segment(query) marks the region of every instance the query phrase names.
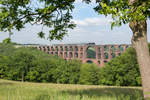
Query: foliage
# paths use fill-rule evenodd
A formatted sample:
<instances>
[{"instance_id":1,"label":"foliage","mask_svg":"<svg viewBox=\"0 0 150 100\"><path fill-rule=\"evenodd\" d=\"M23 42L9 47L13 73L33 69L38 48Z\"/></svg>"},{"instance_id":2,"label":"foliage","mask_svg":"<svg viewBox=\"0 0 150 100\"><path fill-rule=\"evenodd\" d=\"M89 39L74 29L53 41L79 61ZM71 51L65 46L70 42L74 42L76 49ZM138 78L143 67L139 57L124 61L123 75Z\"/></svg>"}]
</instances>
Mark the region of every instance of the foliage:
<instances>
[{"instance_id":1,"label":"foliage","mask_svg":"<svg viewBox=\"0 0 150 100\"><path fill-rule=\"evenodd\" d=\"M15 29L19 31L28 23L29 23L32 25L36 25L40 24L42 25L50 28L48 39L52 40L57 39L59 40L62 39L65 34L67 34L67 29L71 29L75 27L74 23L71 21L72 17L71 13L74 7L73 2L76 0L25 0L21 1L15 0L1 0L0 3L0 31L2 31L12 33L12 30ZM40 33L39 31L38 35L42 38L44 38L45 33L43 31L43 26Z\"/></svg>"},{"instance_id":2,"label":"foliage","mask_svg":"<svg viewBox=\"0 0 150 100\"><path fill-rule=\"evenodd\" d=\"M7 44L5 45L1 44L2 49L0 49L1 53L0 63L0 78L7 79L22 81L44 82L62 83L66 83L75 84L78 82L79 78L79 74L80 70L81 62L77 60L70 60L66 62L66 61L61 58L54 56L48 54L33 48L26 48L22 47L16 48L15 49L13 45ZM7 53L10 52L12 53Z\"/></svg>"},{"instance_id":3,"label":"foliage","mask_svg":"<svg viewBox=\"0 0 150 100\"><path fill-rule=\"evenodd\" d=\"M8 77L8 74L7 74L9 70L9 66L8 68L10 60L7 56L0 55L0 78L2 79L6 78L4 79L8 79L5 77Z\"/></svg>"},{"instance_id":4,"label":"foliage","mask_svg":"<svg viewBox=\"0 0 150 100\"><path fill-rule=\"evenodd\" d=\"M71 14L74 8L73 2L74 4L75 0L35 0L37 1L31 0L25 0L21 1L15 0L1 0L0 3L0 24L1 22L0 29L2 31L7 31L12 34L12 30L15 29L19 31L23 28L24 28L25 24L29 23L33 25L37 24L41 24L42 25L50 28L48 39L52 40L57 39L59 40L63 38L63 36L67 34L67 29L72 29L76 26L75 25L71 20L72 19L72 15ZM112 27L115 25L119 26L123 24L129 23L130 21L137 20L143 20L148 18L149 17L150 19L150 9L149 11L150 5L150 1L148 0L138 0L138 2L134 2L130 4L131 3L127 1L129 0L96 0L96 2L97 6L94 8L97 13L98 11L98 14L102 14L106 16L111 15L112 19L113 17L114 22L112 22ZM45 38L45 33L43 32L43 28L42 26L41 32L38 33L39 37L44 38ZM87 3L88 3L92 1L93 0L82 0Z\"/></svg>"},{"instance_id":5,"label":"foliage","mask_svg":"<svg viewBox=\"0 0 150 100\"><path fill-rule=\"evenodd\" d=\"M77 83L79 79L79 75L81 63L80 61L72 60L67 61L69 62L64 61L66 62L59 61L59 64L57 68L56 67L53 74L55 81L56 79L56 83L64 83L77 84Z\"/></svg>"},{"instance_id":6,"label":"foliage","mask_svg":"<svg viewBox=\"0 0 150 100\"><path fill-rule=\"evenodd\" d=\"M11 43L11 39L9 38L7 38L3 40L3 43L6 44Z\"/></svg>"},{"instance_id":7,"label":"foliage","mask_svg":"<svg viewBox=\"0 0 150 100\"><path fill-rule=\"evenodd\" d=\"M30 69L26 77L26 78L28 81L41 82L52 82L52 70L53 72L52 67L53 69L54 65L51 59L46 59L48 58L41 59L40 57L36 59L33 61L33 64L34 66L30 68Z\"/></svg>"},{"instance_id":8,"label":"foliage","mask_svg":"<svg viewBox=\"0 0 150 100\"><path fill-rule=\"evenodd\" d=\"M148 0L136 0L139 2L129 2L129 0L97 0L97 6L95 7L95 11L106 16L111 15L111 16L114 21L113 23L112 21L112 29L114 25L120 26L120 25L128 23L134 20L138 21L142 20L146 20L149 16L150 19L150 9L149 11L150 5L150 1Z\"/></svg>"},{"instance_id":9,"label":"foliage","mask_svg":"<svg viewBox=\"0 0 150 100\"><path fill-rule=\"evenodd\" d=\"M10 78L14 80L20 80L24 81L24 77L25 77L29 70L29 67L30 69L33 65L32 63L35 58L34 55L33 55L27 50L23 48L19 48L21 49L17 50L11 55L10 60L11 60L10 65L10 70L9 75L10 73Z\"/></svg>"},{"instance_id":10,"label":"foliage","mask_svg":"<svg viewBox=\"0 0 150 100\"><path fill-rule=\"evenodd\" d=\"M81 64L81 62L77 60L70 60L66 61L59 57L50 55L41 51L40 51L35 48L26 48L22 47L16 48L14 47L18 47L11 44L0 44L1 49L0 50L0 78L20 81L43 82L61 83L68 84L88 84L93 85L91 84L99 85L97 84L104 85L108 85L129 86L140 86L141 84L141 79L137 62L135 51L131 48L130 48L124 53L120 56L113 59L109 62L107 63L105 67L99 68L97 65L93 64Z\"/></svg>"},{"instance_id":11,"label":"foliage","mask_svg":"<svg viewBox=\"0 0 150 100\"><path fill-rule=\"evenodd\" d=\"M98 79L99 75L98 77L99 68L94 64L83 64L81 67L80 76L79 83L82 84L86 84L93 85L91 84L96 85L98 84Z\"/></svg>"},{"instance_id":12,"label":"foliage","mask_svg":"<svg viewBox=\"0 0 150 100\"><path fill-rule=\"evenodd\" d=\"M14 44L6 44L0 43L0 55L3 55L7 56L13 54L13 52L17 49L12 45Z\"/></svg>"},{"instance_id":13,"label":"foliage","mask_svg":"<svg viewBox=\"0 0 150 100\"><path fill-rule=\"evenodd\" d=\"M128 50L120 56L113 59L109 62L106 64L104 68L101 68L99 80L99 84L109 85L126 86L137 86L141 85L141 79L139 70L137 61L136 56L136 54L133 48L128 48Z\"/></svg>"}]
</instances>

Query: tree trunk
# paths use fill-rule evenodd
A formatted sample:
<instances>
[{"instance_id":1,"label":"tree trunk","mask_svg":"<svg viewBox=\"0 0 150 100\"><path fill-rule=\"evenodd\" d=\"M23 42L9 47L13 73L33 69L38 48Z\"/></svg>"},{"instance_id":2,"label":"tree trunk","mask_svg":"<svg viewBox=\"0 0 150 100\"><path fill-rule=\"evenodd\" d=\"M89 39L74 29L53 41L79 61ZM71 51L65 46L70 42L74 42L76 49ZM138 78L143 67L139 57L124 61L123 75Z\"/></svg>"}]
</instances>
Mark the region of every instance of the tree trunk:
<instances>
[{"instance_id":1,"label":"tree trunk","mask_svg":"<svg viewBox=\"0 0 150 100\"><path fill-rule=\"evenodd\" d=\"M22 82L24 82L24 71L22 74Z\"/></svg>"},{"instance_id":2,"label":"tree trunk","mask_svg":"<svg viewBox=\"0 0 150 100\"><path fill-rule=\"evenodd\" d=\"M132 45L134 49L135 47L136 52L139 65L142 81L143 92L144 96L144 100L150 100L150 58L148 45L147 34L147 24L146 20L142 20L144 21L134 21L130 22L130 24L129 25L133 33L132 41Z\"/></svg>"}]
</instances>

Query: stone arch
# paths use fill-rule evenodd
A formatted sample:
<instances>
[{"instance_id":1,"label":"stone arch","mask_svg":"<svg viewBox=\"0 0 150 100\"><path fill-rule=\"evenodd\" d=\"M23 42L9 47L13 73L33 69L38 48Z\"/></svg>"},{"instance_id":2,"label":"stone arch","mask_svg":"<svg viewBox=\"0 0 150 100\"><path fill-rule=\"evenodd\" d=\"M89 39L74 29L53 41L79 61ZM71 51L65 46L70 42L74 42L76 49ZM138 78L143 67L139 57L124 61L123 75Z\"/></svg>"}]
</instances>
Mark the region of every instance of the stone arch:
<instances>
[{"instance_id":1,"label":"stone arch","mask_svg":"<svg viewBox=\"0 0 150 100\"><path fill-rule=\"evenodd\" d=\"M101 64L100 60L99 62L98 60L98 64Z\"/></svg>"},{"instance_id":2,"label":"stone arch","mask_svg":"<svg viewBox=\"0 0 150 100\"><path fill-rule=\"evenodd\" d=\"M101 53L98 53L98 59L101 59Z\"/></svg>"},{"instance_id":3,"label":"stone arch","mask_svg":"<svg viewBox=\"0 0 150 100\"><path fill-rule=\"evenodd\" d=\"M78 58L78 53L76 52L75 54L75 58Z\"/></svg>"},{"instance_id":4,"label":"stone arch","mask_svg":"<svg viewBox=\"0 0 150 100\"><path fill-rule=\"evenodd\" d=\"M60 50L63 51L63 46L60 46Z\"/></svg>"},{"instance_id":5,"label":"stone arch","mask_svg":"<svg viewBox=\"0 0 150 100\"><path fill-rule=\"evenodd\" d=\"M109 55L106 51L104 54L104 59L108 59L109 57Z\"/></svg>"},{"instance_id":6,"label":"stone arch","mask_svg":"<svg viewBox=\"0 0 150 100\"><path fill-rule=\"evenodd\" d=\"M55 51L53 46L51 46L51 50L54 51Z\"/></svg>"},{"instance_id":7,"label":"stone arch","mask_svg":"<svg viewBox=\"0 0 150 100\"><path fill-rule=\"evenodd\" d=\"M83 53L80 53L80 58L83 58Z\"/></svg>"},{"instance_id":8,"label":"stone arch","mask_svg":"<svg viewBox=\"0 0 150 100\"><path fill-rule=\"evenodd\" d=\"M46 53L46 49L45 46L43 46L43 49Z\"/></svg>"},{"instance_id":9,"label":"stone arch","mask_svg":"<svg viewBox=\"0 0 150 100\"><path fill-rule=\"evenodd\" d=\"M101 52L101 47L98 47L98 52Z\"/></svg>"},{"instance_id":10,"label":"stone arch","mask_svg":"<svg viewBox=\"0 0 150 100\"><path fill-rule=\"evenodd\" d=\"M81 51L83 51L83 47L81 45L80 50Z\"/></svg>"},{"instance_id":11,"label":"stone arch","mask_svg":"<svg viewBox=\"0 0 150 100\"><path fill-rule=\"evenodd\" d=\"M104 59L104 63L107 63L109 61L105 60Z\"/></svg>"},{"instance_id":12,"label":"stone arch","mask_svg":"<svg viewBox=\"0 0 150 100\"><path fill-rule=\"evenodd\" d=\"M116 57L115 53L113 53L111 54L112 58L115 58Z\"/></svg>"},{"instance_id":13,"label":"stone arch","mask_svg":"<svg viewBox=\"0 0 150 100\"><path fill-rule=\"evenodd\" d=\"M119 49L119 51L122 52L124 51L123 45L122 47L120 44Z\"/></svg>"},{"instance_id":14,"label":"stone arch","mask_svg":"<svg viewBox=\"0 0 150 100\"><path fill-rule=\"evenodd\" d=\"M93 46L89 46L88 48L87 46L86 53L86 58L96 59L96 50Z\"/></svg>"},{"instance_id":15,"label":"stone arch","mask_svg":"<svg viewBox=\"0 0 150 100\"><path fill-rule=\"evenodd\" d=\"M129 45L125 46L126 50L129 46L127 46Z\"/></svg>"},{"instance_id":16,"label":"stone arch","mask_svg":"<svg viewBox=\"0 0 150 100\"><path fill-rule=\"evenodd\" d=\"M75 51L78 51L78 46L75 46Z\"/></svg>"},{"instance_id":17,"label":"stone arch","mask_svg":"<svg viewBox=\"0 0 150 100\"><path fill-rule=\"evenodd\" d=\"M107 45L104 46L104 51L107 52L109 52L109 46Z\"/></svg>"},{"instance_id":18,"label":"stone arch","mask_svg":"<svg viewBox=\"0 0 150 100\"><path fill-rule=\"evenodd\" d=\"M68 46L65 46L65 51L68 51Z\"/></svg>"},{"instance_id":19,"label":"stone arch","mask_svg":"<svg viewBox=\"0 0 150 100\"><path fill-rule=\"evenodd\" d=\"M55 46L55 51L59 51L59 50L58 46Z\"/></svg>"},{"instance_id":20,"label":"stone arch","mask_svg":"<svg viewBox=\"0 0 150 100\"><path fill-rule=\"evenodd\" d=\"M86 63L92 64L93 62L94 61L88 60L87 59Z\"/></svg>"},{"instance_id":21,"label":"stone arch","mask_svg":"<svg viewBox=\"0 0 150 100\"><path fill-rule=\"evenodd\" d=\"M66 51L64 55L66 59L68 56L67 52Z\"/></svg>"},{"instance_id":22,"label":"stone arch","mask_svg":"<svg viewBox=\"0 0 150 100\"><path fill-rule=\"evenodd\" d=\"M115 46L111 46L112 53L113 52L117 51L116 50Z\"/></svg>"},{"instance_id":23,"label":"stone arch","mask_svg":"<svg viewBox=\"0 0 150 100\"><path fill-rule=\"evenodd\" d=\"M73 51L73 47L71 45L70 47L70 51Z\"/></svg>"},{"instance_id":24,"label":"stone arch","mask_svg":"<svg viewBox=\"0 0 150 100\"><path fill-rule=\"evenodd\" d=\"M122 55L120 54L122 53L118 53L118 56Z\"/></svg>"},{"instance_id":25,"label":"stone arch","mask_svg":"<svg viewBox=\"0 0 150 100\"><path fill-rule=\"evenodd\" d=\"M63 52L60 52L60 56L63 56Z\"/></svg>"},{"instance_id":26,"label":"stone arch","mask_svg":"<svg viewBox=\"0 0 150 100\"><path fill-rule=\"evenodd\" d=\"M70 59L71 58L73 57L73 53L71 51L69 54Z\"/></svg>"},{"instance_id":27,"label":"stone arch","mask_svg":"<svg viewBox=\"0 0 150 100\"><path fill-rule=\"evenodd\" d=\"M47 48L49 52L50 50L50 49L48 45Z\"/></svg>"}]
</instances>

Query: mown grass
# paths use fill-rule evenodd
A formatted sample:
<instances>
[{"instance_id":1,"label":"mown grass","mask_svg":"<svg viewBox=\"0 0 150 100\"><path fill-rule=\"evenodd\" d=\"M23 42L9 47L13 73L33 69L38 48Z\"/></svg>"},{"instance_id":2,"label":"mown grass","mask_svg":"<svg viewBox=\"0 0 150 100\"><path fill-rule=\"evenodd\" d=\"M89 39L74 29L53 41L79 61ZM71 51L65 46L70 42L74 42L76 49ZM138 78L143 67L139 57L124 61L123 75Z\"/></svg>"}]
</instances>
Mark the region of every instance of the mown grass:
<instances>
[{"instance_id":1,"label":"mown grass","mask_svg":"<svg viewBox=\"0 0 150 100\"><path fill-rule=\"evenodd\" d=\"M103 86L85 85L78 85L62 84L58 84L40 83L33 83L23 82L25 83L12 81L4 80L0 80L0 100L143 100L143 97L141 88L137 87L113 87Z\"/></svg>"}]
</instances>

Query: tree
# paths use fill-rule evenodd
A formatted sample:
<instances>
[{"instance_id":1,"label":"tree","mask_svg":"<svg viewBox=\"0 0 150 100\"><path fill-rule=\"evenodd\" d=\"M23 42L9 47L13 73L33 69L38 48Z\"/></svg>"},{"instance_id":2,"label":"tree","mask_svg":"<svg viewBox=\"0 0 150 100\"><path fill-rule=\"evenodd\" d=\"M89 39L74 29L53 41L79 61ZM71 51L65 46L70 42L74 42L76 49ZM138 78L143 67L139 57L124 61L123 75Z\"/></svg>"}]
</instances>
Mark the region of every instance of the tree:
<instances>
[{"instance_id":1,"label":"tree","mask_svg":"<svg viewBox=\"0 0 150 100\"><path fill-rule=\"evenodd\" d=\"M141 79L138 65L135 51L133 48L128 48L127 51L120 56L117 57L111 60L110 62L106 63L105 67L101 68L100 70L99 77L100 75L99 80L99 84L107 85L124 86L140 86L141 84Z\"/></svg>"},{"instance_id":2,"label":"tree","mask_svg":"<svg viewBox=\"0 0 150 100\"><path fill-rule=\"evenodd\" d=\"M33 65L32 63L35 58L33 54L32 54L27 50L22 48L18 50L14 52L14 53L11 57L11 61L10 70L11 68L10 73L13 74L11 75L13 78L15 76L23 82L25 79L26 74L28 73L30 68L34 66ZM14 76L13 75L14 74Z\"/></svg>"},{"instance_id":3,"label":"tree","mask_svg":"<svg viewBox=\"0 0 150 100\"><path fill-rule=\"evenodd\" d=\"M67 67L66 74L68 71L69 75L69 84L77 84L79 81L80 73L80 69L82 64L81 61L75 60L69 60L67 63Z\"/></svg>"},{"instance_id":4,"label":"tree","mask_svg":"<svg viewBox=\"0 0 150 100\"><path fill-rule=\"evenodd\" d=\"M84 64L81 66L80 73L79 84L84 84L93 85L97 85L98 83L98 75L99 69L97 65L93 64Z\"/></svg>"},{"instance_id":5,"label":"tree","mask_svg":"<svg viewBox=\"0 0 150 100\"><path fill-rule=\"evenodd\" d=\"M9 38L7 38L3 40L4 45L5 44L7 44L11 43L11 39Z\"/></svg>"},{"instance_id":6,"label":"tree","mask_svg":"<svg viewBox=\"0 0 150 100\"><path fill-rule=\"evenodd\" d=\"M140 69L140 72L142 77L142 81L144 98L146 100L149 98L150 98L150 77L149 79L150 73L150 58L148 46L147 35L147 18L150 18L150 9L149 11L150 5L150 1L148 0L97 0L98 5L94 8L97 12L106 16L109 15L111 15L114 21L112 24L112 29L115 25L119 26L123 24L129 23L129 26L133 33L132 40L131 39L132 45L136 51L138 61Z\"/></svg>"},{"instance_id":7,"label":"tree","mask_svg":"<svg viewBox=\"0 0 150 100\"><path fill-rule=\"evenodd\" d=\"M72 19L71 13L74 7L72 3L76 0L37 0L38 3L36 3L31 0L1 0L0 3L0 27L1 31L6 31L11 32L12 29L16 29L19 30L23 28L26 23L37 24L41 24L51 28L50 33L48 38L51 40L56 39L62 39L65 34L67 34L67 28L74 28L75 25L71 22L71 17ZM120 25L128 23L133 33L132 42L132 46L135 48L137 56L141 74L142 78L143 91L145 100L147 100L150 96L150 79L149 81L150 71L149 67L150 65L150 56L148 51L147 30L147 20L150 16L150 10L149 12L150 5L150 1L148 0L96 0L97 4L99 4L95 8L95 9L98 13L108 16L106 15L111 15L114 20L113 24L112 22L112 27L115 25ZM44 33L42 31L37 34L41 37L44 37ZM82 0L88 3L92 0ZM37 6L33 5L36 4L41 4Z\"/></svg>"},{"instance_id":8,"label":"tree","mask_svg":"<svg viewBox=\"0 0 150 100\"><path fill-rule=\"evenodd\" d=\"M71 20L72 18L71 13L73 9L74 8L73 3L75 0L35 0L37 1L29 0L0 0L0 31L3 31L8 32L12 34L12 30L15 29L19 31L23 28L25 24L29 23L33 25L37 25L40 24L44 26L46 26L50 28L48 39L52 40L57 39L59 40L62 39L65 34L67 34L67 30L68 28L71 29L75 27L75 25ZM42 31L37 34L41 37L44 38L44 34L45 34L42 29L40 30ZM38 4L40 5L37 5Z\"/></svg>"},{"instance_id":9,"label":"tree","mask_svg":"<svg viewBox=\"0 0 150 100\"><path fill-rule=\"evenodd\" d=\"M3 79L8 79L7 75L8 77L8 73L9 67L8 68L10 60L8 56L0 55L0 78Z\"/></svg>"}]
</instances>

